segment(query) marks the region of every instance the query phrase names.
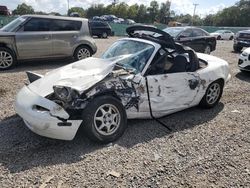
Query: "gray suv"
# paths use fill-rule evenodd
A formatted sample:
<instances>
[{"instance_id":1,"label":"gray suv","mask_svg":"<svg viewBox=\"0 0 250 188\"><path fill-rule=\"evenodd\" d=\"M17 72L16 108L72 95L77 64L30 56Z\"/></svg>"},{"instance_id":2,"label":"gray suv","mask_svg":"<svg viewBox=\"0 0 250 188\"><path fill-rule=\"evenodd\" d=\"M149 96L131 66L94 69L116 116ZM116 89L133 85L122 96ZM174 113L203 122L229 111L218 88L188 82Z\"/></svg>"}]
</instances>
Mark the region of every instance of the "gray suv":
<instances>
[{"instance_id":1,"label":"gray suv","mask_svg":"<svg viewBox=\"0 0 250 188\"><path fill-rule=\"evenodd\" d=\"M83 59L91 56L98 50L93 39L90 34L88 19L68 17L52 16L30 15L25 15L20 17L19 17L4 27L0 31L0 70L10 69L20 60L43 59L67 57L73 57L77 60Z\"/></svg>"}]
</instances>

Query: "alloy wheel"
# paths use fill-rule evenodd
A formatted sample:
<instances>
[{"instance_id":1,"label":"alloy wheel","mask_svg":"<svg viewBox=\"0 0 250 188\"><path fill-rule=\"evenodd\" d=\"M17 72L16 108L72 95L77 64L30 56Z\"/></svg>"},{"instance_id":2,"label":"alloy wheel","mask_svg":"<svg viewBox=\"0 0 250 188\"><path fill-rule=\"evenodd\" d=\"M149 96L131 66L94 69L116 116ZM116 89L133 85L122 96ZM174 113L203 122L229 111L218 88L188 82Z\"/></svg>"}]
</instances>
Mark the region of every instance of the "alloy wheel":
<instances>
[{"instance_id":1,"label":"alloy wheel","mask_svg":"<svg viewBox=\"0 0 250 188\"><path fill-rule=\"evenodd\" d=\"M77 56L78 60L84 59L90 57L91 55L90 51L86 48L81 48L78 52Z\"/></svg>"},{"instance_id":2,"label":"alloy wheel","mask_svg":"<svg viewBox=\"0 0 250 188\"><path fill-rule=\"evenodd\" d=\"M113 105L111 104L104 104L97 109L95 114L94 117L94 124L95 128L99 134L106 136L108 136L113 134L116 132L120 125L121 117L119 110Z\"/></svg>"},{"instance_id":3,"label":"alloy wheel","mask_svg":"<svg viewBox=\"0 0 250 188\"><path fill-rule=\"evenodd\" d=\"M13 58L11 54L9 52L5 51L0 51L0 68L5 69L9 67L13 64Z\"/></svg>"},{"instance_id":4,"label":"alloy wheel","mask_svg":"<svg viewBox=\"0 0 250 188\"><path fill-rule=\"evenodd\" d=\"M206 96L206 100L208 104L213 105L218 99L220 97L221 87L219 83L213 83L208 89L207 95Z\"/></svg>"}]
</instances>

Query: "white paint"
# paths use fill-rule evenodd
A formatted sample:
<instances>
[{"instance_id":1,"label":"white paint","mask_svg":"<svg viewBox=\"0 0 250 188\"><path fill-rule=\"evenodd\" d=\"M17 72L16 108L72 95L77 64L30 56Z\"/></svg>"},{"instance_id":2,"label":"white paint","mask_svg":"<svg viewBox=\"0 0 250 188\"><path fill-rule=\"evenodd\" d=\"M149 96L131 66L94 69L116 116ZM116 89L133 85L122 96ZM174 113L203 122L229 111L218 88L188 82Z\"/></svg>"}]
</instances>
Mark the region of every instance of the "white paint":
<instances>
[{"instance_id":1,"label":"white paint","mask_svg":"<svg viewBox=\"0 0 250 188\"><path fill-rule=\"evenodd\" d=\"M57 124L62 121L57 118L68 119L69 115L62 107L44 97L53 92L53 86L58 85L70 87L77 90L81 93L88 89L105 78L108 74L112 72L114 65L120 58L115 58L107 60L95 58L88 58L52 71L48 73L42 78L32 83L27 87L25 86L17 95L15 106L16 112L24 119L27 126L36 133L43 136L59 139L69 140L73 139L82 121L81 120L69 121L73 125L69 127L59 127ZM208 86L214 81L221 78L226 82L229 80L230 76L227 62L219 58L209 55L198 53L198 57L206 61L208 65L206 67L191 73L187 72L158 75L148 77L150 94L153 112L155 117L159 117L185 109L194 106L198 105L205 93ZM138 105L138 109L134 106L126 110L128 119L143 118L151 118L149 111L145 77L143 76L150 64L156 53L160 49L160 45L141 39L124 39L127 40L136 40L154 45L155 50L141 74L133 75L124 75L119 77L115 77L105 81L105 87L110 88L115 85L111 82L115 82L117 88L123 85L121 80L125 80L129 88L136 91L130 96L126 95L121 99L124 105L128 102L130 98L140 96ZM197 80L198 84L196 88L191 89L189 85L189 80ZM98 92L95 87L86 94L89 98ZM40 111L34 108L34 105L38 105L49 110L47 111Z\"/></svg>"},{"instance_id":2,"label":"white paint","mask_svg":"<svg viewBox=\"0 0 250 188\"><path fill-rule=\"evenodd\" d=\"M243 61L243 63L239 65L239 69L247 71L250 71L250 70L245 68L248 66L250 66L250 58L249 60L250 54L250 48L247 48L240 54L239 59Z\"/></svg>"}]
</instances>

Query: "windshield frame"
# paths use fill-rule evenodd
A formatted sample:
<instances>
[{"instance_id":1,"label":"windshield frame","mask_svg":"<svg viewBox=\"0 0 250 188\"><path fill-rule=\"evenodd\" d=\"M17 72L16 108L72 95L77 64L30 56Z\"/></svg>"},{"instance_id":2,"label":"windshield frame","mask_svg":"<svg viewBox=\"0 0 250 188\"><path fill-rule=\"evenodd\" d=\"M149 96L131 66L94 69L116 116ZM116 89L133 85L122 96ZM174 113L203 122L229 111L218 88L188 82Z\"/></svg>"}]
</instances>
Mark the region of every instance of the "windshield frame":
<instances>
[{"instance_id":1,"label":"windshield frame","mask_svg":"<svg viewBox=\"0 0 250 188\"><path fill-rule=\"evenodd\" d=\"M18 28L24 24L25 23L26 23L29 17L27 16L21 16L19 17L18 17L3 27L2 26L1 31L8 32L16 32ZM22 21L20 20L23 19Z\"/></svg>"},{"instance_id":2,"label":"windshield frame","mask_svg":"<svg viewBox=\"0 0 250 188\"><path fill-rule=\"evenodd\" d=\"M107 49L101 56L102 59L103 57L103 56L112 46L114 44L117 42L122 41L131 41L143 43L149 45L151 45L153 49L150 55L146 61L143 68L142 69L138 71L136 68L133 69L137 70L135 73L136 74L141 73L139 74L144 75L148 66L153 59L157 51L160 47L160 45L158 44L147 40L135 38L123 38L118 40L110 46L111 47ZM132 58L136 53L132 53L133 54L130 54ZM105 58L108 59L112 59L116 57L111 57L109 58ZM124 56L130 57L128 53L127 55ZM122 56L122 55L120 56L121 58ZM119 63L119 62L120 61L116 62ZM118 57L119 57L119 56L115 56Z\"/></svg>"}]
</instances>

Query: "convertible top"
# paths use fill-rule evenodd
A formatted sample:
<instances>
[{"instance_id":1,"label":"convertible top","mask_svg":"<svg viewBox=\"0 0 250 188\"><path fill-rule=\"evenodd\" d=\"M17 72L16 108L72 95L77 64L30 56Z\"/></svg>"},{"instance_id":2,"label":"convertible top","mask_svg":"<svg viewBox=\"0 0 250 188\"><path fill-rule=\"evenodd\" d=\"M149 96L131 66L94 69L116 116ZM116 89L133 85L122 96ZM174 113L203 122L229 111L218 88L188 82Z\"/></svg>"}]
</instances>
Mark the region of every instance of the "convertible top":
<instances>
[{"instance_id":1,"label":"convertible top","mask_svg":"<svg viewBox=\"0 0 250 188\"><path fill-rule=\"evenodd\" d=\"M170 48L174 50L179 53L185 53L191 51L189 50L193 50L191 48L187 47L175 42L172 36L165 32L152 26L139 25L135 25L127 28L126 31L129 36L133 38L139 38L152 41L153 42L160 44L161 46L166 48ZM153 33L154 34L139 33L136 31L145 31Z\"/></svg>"},{"instance_id":2,"label":"convertible top","mask_svg":"<svg viewBox=\"0 0 250 188\"><path fill-rule=\"evenodd\" d=\"M172 37L167 33L163 31L152 26L136 25L135 25L127 28L126 31L130 37L135 38L139 38L151 41L159 44L164 48L168 48L172 49L178 53L182 54L183 53L187 53L189 54L190 62L192 62L195 66L196 68L196 70L199 63L198 57L197 56L193 49L189 48L191 47L183 46L182 44L178 43L176 43ZM135 31L146 31L152 33L154 34L139 33Z\"/></svg>"}]
</instances>

